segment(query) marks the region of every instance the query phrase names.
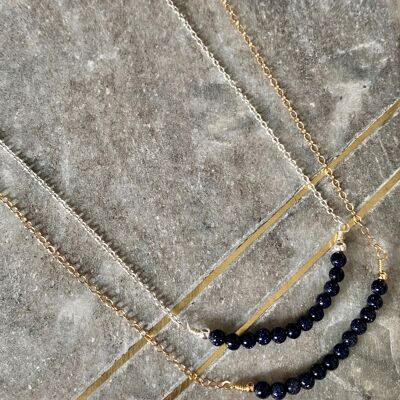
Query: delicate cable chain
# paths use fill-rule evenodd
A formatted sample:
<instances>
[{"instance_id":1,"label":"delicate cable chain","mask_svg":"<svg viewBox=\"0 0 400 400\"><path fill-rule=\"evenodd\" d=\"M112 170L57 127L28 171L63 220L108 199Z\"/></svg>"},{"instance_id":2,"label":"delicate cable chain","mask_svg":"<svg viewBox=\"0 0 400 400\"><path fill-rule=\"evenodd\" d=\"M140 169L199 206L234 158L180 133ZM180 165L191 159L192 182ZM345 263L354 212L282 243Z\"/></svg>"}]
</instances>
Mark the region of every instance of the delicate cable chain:
<instances>
[{"instance_id":1,"label":"delicate cable chain","mask_svg":"<svg viewBox=\"0 0 400 400\"><path fill-rule=\"evenodd\" d=\"M63 199L39 176L0 138L0 147L17 163L21 166L23 170L47 192L52 197L57 201L64 210L66 212L78 222L78 223L93 240L131 277L150 295L158 306L176 325L183 329L187 329L191 333L204 339L208 338L208 329L206 328L200 329L190 326L188 322L180 318L171 311L160 297L154 288L149 284L144 282L140 277L140 273L133 270L132 267L128 266L112 247L102 239L100 235L91 227L83 219L67 202Z\"/></svg>"},{"instance_id":2,"label":"delicate cable chain","mask_svg":"<svg viewBox=\"0 0 400 400\"><path fill-rule=\"evenodd\" d=\"M318 146L299 117L297 112L274 76L271 69L268 65L242 24L238 16L233 9L228 0L220 0L225 10L228 14L233 24L241 35L249 48L257 63L261 68L264 75L268 80L270 84L280 98L284 106L289 113L290 117L295 123L297 128L303 136L316 159L328 176L339 197L344 204L346 209L351 215L355 223L360 229L362 234L367 238L368 242L375 250L378 262L379 277L386 280L386 274L384 268L384 262L387 258L387 254L383 247L372 235L369 229L363 221L361 216L357 214L354 204L348 199L348 195L341 186L341 184L334 174L332 170L328 165L324 156L322 155Z\"/></svg>"},{"instance_id":3,"label":"delicate cable chain","mask_svg":"<svg viewBox=\"0 0 400 400\"><path fill-rule=\"evenodd\" d=\"M172 364L187 376L191 380L204 387L229 390L234 390L244 392L250 392L254 391L254 387L253 383L244 384L238 383L234 383L228 380L223 381L202 377L197 373L180 361L182 357L173 353L167 349L168 345L162 344L154 337L125 309L120 306L121 302L115 299L114 300L92 282L92 278L89 274L80 272L77 267L72 264L67 260L66 256L61 253L52 242L45 237L20 210L13 202L0 192L0 200L6 208L8 208L34 237L37 241L64 269L74 277L95 295L96 295L103 304L114 311L118 316L122 318L152 346L157 351L163 354L168 362Z\"/></svg>"},{"instance_id":4,"label":"delicate cable chain","mask_svg":"<svg viewBox=\"0 0 400 400\"><path fill-rule=\"evenodd\" d=\"M309 178L298 165L291 155L273 132L261 115L250 101L243 91L231 77L198 35L194 30L186 18L177 7L172 0L165 0L168 5L172 9L196 43L219 71L235 92L247 106L253 115L273 142L275 143L278 149L289 162L296 171L297 173L310 189L323 207L339 226L339 230L347 231L348 227L339 216L335 214L334 210L330 207L326 201Z\"/></svg>"}]
</instances>

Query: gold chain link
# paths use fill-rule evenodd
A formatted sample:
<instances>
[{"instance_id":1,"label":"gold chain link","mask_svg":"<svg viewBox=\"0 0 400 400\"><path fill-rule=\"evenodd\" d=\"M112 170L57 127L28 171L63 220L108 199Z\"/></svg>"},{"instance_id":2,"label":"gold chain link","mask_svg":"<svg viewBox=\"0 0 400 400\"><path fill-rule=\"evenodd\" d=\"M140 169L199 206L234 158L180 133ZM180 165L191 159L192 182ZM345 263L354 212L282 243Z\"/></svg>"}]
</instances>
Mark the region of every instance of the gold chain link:
<instances>
[{"instance_id":1,"label":"gold chain link","mask_svg":"<svg viewBox=\"0 0 400 400\"><path fill-rule=\"evenodd\" d=\"M245 384L235 383L227 380L221 381L202 377L179 360L179 357L167 350L167 346L162 344L145 329L133 316L129 315L129 311L124 309L119 306L120 302L111 298L96 285L92 282L90 275L81 272L72 264L67 259L41 232L40 230L36 228L11 200L0 192L0 200L20 221L24 226L56 261L89 290L98 297L103 304L114 311L118 316L122 318L152 346L159 352L163 354L167 361L172 364L187 376L191 380L204 387L245 392L250 392L254 391L254 383Z\"/></svg>"},{"instance_id":2,"label":"gold chain link","mask_svg":"<svg viewBox=\"0 0 400 400\"><path fill-rule=\"evenodd\" d=\"M318 163L322 166L325 173L327 175L341 200L344 204L346 209L351 215L354 222L360 229L361 233L367 238L368 243L372 246L375 251L378 263L379 277L383 279L387 277L384 267L384 263L387 258L387 253L383 247L372 235L369 229L363 221L361 216L356 212L354 204L348 199L348 195L343 189L340 182L335 176L331 168L327 165L326 158L322 155L318 146L300 118L297 112L274 76L270 68L240 21L238 16L235 12L230 4L227 0L220 0L225 10L228 14L233 24L241 35L249 48L257 63L261 67L263 75L267 78L270 84L280 98L283 104L297 128L303 136Z\"/></svg>"}]
</instances>

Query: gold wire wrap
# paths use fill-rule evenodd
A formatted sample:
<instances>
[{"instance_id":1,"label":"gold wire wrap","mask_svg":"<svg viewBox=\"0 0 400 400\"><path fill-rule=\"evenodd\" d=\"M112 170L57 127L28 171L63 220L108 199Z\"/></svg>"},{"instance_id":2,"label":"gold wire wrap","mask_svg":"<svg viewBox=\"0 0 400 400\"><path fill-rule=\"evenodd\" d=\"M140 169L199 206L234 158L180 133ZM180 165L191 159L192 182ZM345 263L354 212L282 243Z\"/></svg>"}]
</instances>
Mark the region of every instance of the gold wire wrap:
<instances>
[{"instance_id":1,"label":"gold wire wrap","mask_svg":"<svg viewBox=\"0 0 400 400\"><path fill-rule=\"evenodd\" d=\"M235 389L240 391L247 392L254 392L254 384L252 383L249 383L245 384L235 384Z\"/></svg>"},{"instance_id":2,"label":"gold wire wrap","mask_svg":"<svg viewBox=\"0 0 400 400\"><path fill-rule=\"evenodd\" d=\"M326 164L326 158L322 155L318 146L311 135L306 128L304 123L300 118L297 112L274 76L271 69L267 64L265 59L260 53L258 49L242 24L238 16L231 5L228 0L220 0L231 21L243 38L254 58L256 62L261 68L262 72L276 92L297 128L303 136L315 158L322 167L325 173L328 177L344 205L346 209L351 215L354 222L359 228L362 234L366 237L369 244L375 250L378 266L378 276L382 279L387 279L387 275L384 269L384 262L387 258L387 254L384 248L372 235L369 229L363 221L360 215L356 212L354 204L348 199L348 195L343 189L340 182L334 175L332 169Z\"/></svg>"},{"instance_id":3,"label":"gold wire wrap","mask_svg":"<svg viewBox=\"0 0 400 400\"><path fill-rule=\"evenodd\" d=\"M384 269L385 258L384 260L383 258L378 260L379 272L379 278L385 280L387 279L387 274Z\"/></svg>"},{"instance_id":4,"label":"gold wire wrap","mask_svg":"<svg viewBox=\"0 0 400 400\"><path fill-rule=\"evenodd\" d=\"M91 281L91 276L85 273L80 272L77 268L67 260L66 256L59 251L41 232L40 230L35 227L13 202L0 192L0 200L19 220L23 225L34 237L39 244L43 246L48 253L69 273L100 299L103 304L114 311L117 315L125 320L131 328L137 332L157 351L163 354L169 363L175 366L191 380L204 387L244 392L250 392L254 390L254 386L252 383L244 384L236 383L226 380L223 381L202 377L183 363L179 361L180 357L167 350L167 345L162 344L145 329L134 317L130 316L128 311L119 306L120 302L110 297Z\"/></svg>"}]
</instances>

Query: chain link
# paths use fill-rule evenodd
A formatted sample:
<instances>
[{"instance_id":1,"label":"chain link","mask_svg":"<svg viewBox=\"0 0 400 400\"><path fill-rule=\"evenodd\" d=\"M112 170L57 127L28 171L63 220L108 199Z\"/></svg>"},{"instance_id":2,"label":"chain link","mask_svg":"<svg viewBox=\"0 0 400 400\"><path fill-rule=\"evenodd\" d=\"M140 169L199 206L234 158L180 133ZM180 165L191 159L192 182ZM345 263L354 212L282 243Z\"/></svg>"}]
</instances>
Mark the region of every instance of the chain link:
<instances>
[{"instance_id":1,"label":"chain link","mask_svg":"<svg viewBox=\"0 0 400 400\"><path fill-rule=\"evenodd\" d=\"M168 345L163 345L154 337L125 309L120 307L121 302L110 297L95 284L94 284L89 274L80 272L77 267L68 261L65 255L60 252L52 242L43 235L40 230L36 228L11 200L7 198L4 194L0 193L0 202L14 214L23 225L55 260L71 275L75 278L94 294L107 307L113 310L118 316L122 318L152 346L157 351L163 354L167 361L175 366L191 380L200 385L205 387L246 392L254 391L254 387L253 383L244 384L236 383L226 380L222 381L203 377L180 361L181 357L167 350Z\"/></svg>"}]
</instances>

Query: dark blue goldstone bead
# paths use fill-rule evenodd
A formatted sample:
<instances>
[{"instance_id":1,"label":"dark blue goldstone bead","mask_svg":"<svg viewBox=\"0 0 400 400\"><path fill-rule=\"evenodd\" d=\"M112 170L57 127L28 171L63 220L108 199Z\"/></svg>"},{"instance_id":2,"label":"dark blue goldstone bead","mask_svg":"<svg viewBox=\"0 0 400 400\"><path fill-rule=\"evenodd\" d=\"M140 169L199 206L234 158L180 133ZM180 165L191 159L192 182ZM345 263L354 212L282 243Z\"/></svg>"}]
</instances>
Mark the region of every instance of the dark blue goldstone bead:
<instances>
[{"instance_id":1,"label":"dark blue goldstone bead","mask_svg":"<svg viewBox=\"0 0 400 400\"><path fill-rule=\"evenodd\" d=\"M311 318L315 321L319 321L323 319L324 315L324 313L323 308L319 305L315 305L317 306L313 306L309 309L309 313L308 313L310 317Z\"/></svg>"},{"instance_id":2,"label":"dark blue goldstone bead","mask_svg":"<svg viewBox=\"0 0 400 400\"><path fill-rule=\"evenodd\" d=\"M364 320L358 319L354 319L351 324L351 327L352 331L358 335L364 334L367 329L367 324Z\"/></svg>"},{"instance_id":3,"label":"dark blue goldstone bead","mask_svg":"<svg viewBox=\"0 0 400 400\"><path fill-rule=\"evenodd\" d=\"M336 267L340 267L340 268L344 267L347 261L347 259L344 253L340 251L332 254L330 258L331 264Z\"/></svg>"},{"instance_id":4,"label":"dark blue goldstone bead","mask_svg":"<svg viewBox=\"0 0 400 400\"><path fill-rule=\"evenodd\" d=\"M286 340L287 334L286 330L280 327L277 327L272 330L272 338L274 342L280 344L284 342Z\"/></svg>"},{"instance_id":5,"label":"dark blue goldstone bead","mask_svg":"<svg viewBox=\"0 0 400 400\"><path fill-rule=\"evenodd\" d=\"M318 295L316 299L316 303L320 306L325 309L329 307L330 307L331 303L332 303L331 296L327 293L322 293Z\"/></svg>"},{"instance_id":6,"label":"dark blue goldstone bead","mask_svg":"<svg viewBox=\"0 0 400 400\"><path fill-rule=\"evenodd\" d=\"M344 343L340 343L336 345L335 345L333 350L334 354L339 358L337 359L344 359L348 357L349 353L349 348Z\"/></svg>"},{"instance_id":7,"label":"dark blue goldstone bead","mask_svg":"<svg viewBox=\"0 0 400 400\"><path fill-rule=\"evenodd\" d=\"M356 333L355 333L351 331L345 331L342 336L342 340L345 345L349 347L352 347L356 345L358 340L357 337Z\"/></svg>"},{"instance_id":8,"label":"dark blue goldstone bead","mask_svg":"<svg viewBox=\"0 0 400 400\"><path fill-rule=\"evenodd\" d=\"M267 382L263 381L260 381L256 383L254 387L255 396L261 399L266 399L271 393L271 388L269 384Z\"/></svg>"},{"instance_id":9,"label":"dark blue goldstone bead","mask_svg":"<svg viewBox=\"0 0 400 400\"><path fill-rule=\"evenodd\" d=\"M367 298L367 304L372 307L372 308L377 309L381 308L383 304L383 300L381 296L378 294L374 294L376 293L372 294Z\"/></svg>"},{"instance_id":10,"label":"dark blue goldstone bead","mask_svg":"<svg viewBox=\"0 0 400 400\"><path fill-rule=\"evenodd\" d=\"M229 350L236 350L240 347L241 343L241 339L237 334L233 333L226 335L225 342L227 346Z\"/></svg>"},{"instance_id":11,"label":"dark blue goldstone bead","mask_svg":"<svg viewBox=\"0 0 400 400\"><path fill-rule=\"evenodd\" d=\"M313 324L313 320L310 317L306 316L301 316L298 321L299 325L300 325L302 330L304 331L308 331L312 328Z\"/></svg>"},{"instance_id":12,"label":"dark blue goldstone bead","mask_svg":"<svg viewBox=\"0 0 400 400\"><path fill-rule=\"evenodd\" d=\"M360 315L361 319L362 319L368 323L369 323L373 322L376 318L376 313L373 307L368 306L366 307L365 307L361 310Z\"/></svg>"},{"instance_id":13,"label":"dark blue goldstone bead","mask_svg":"<svg viewBox=\"0 0 400 400\"><path fill-rule=\"evenodd\" d=\"M334 370L338 367L339 363L339 361L336 355L333 354L329 354L324 357L322 362L326 369L329 370Z\"/></svg>"},{"instance_id":14,"label":"dark blue goldstone bead","mask_svg":"<svg viewBox=\"0 0 400 400\"><path fill-rule=\"evenodd\" d=\"M266 345L271 341L272 337L272 336L269 330L263 328L263 329L258 330L256 334L256 338L257 342L261 345Z\"/></svg>"},{"instance_id":15,"label":"dark blue goldstone bead","mask_svg":"<svg viewBox=\"0 0 400 400\"><path fill-rule=\"evenodd\" d=\"M271 394L273 399L277 400L281 400L285 398L286 394L286 389L284 384L279 382L275 383L273 383L271 387Z\"/></svg>"},{"instance_id":16,"label":"dark blue goldstone bead","mask_svg":"<svg viewBox=\"0 0 400 400\"><path fill-rule=\"evenodd\" d=\"M222 331L218 329L217 329L210 332L209 337L210 342L215 346L220 346L224 344L225 342L225 333Z\"/></svg>"},{"instance_id":17,"label":"dark blue goldstone bead","mask_svg":"<svg viewBox=\"0 0 400 400\"><path fill-rule=\"evenodd\" d=\"M380 295L384 295L387 292L388 288L386 281L382 279L377 279L371 284L371 288L372 292Z\"/></svg>"},{"instance_id":18,"label":"dark blue goldstone bead","mask_svg":"<svg viewBox=\"0 0 400 400\"><path fill-rule=\"evenodd\" d=\"M291 378L286 381L286 389L287 393L294 395L299 393L301 389L301 385L298 379L294 378Z\"/></svg>"},{"instance_id":19,"label":"dark blue goldstone bead","mask_svg":"<svg viewBox=\"0 0 400 400\"><path fill-rule=\"evenodd\" d=\"M324 291L330 295L331 297L335 296L339 293L340 289L339 284L333 281L327 281L324 286Z\"/></svg>"},{"instance_id":20,"label":"dark blue goldstone bead","mask_svg":"<svg viewBox=\"0 0 400 400\"><path fill-rule=\"evenodd\" d=\"M302 387L303 388L307 390L312 389L314 386L315 381L313 376L309 373L305 373L301 375L300 374L299 379L300 383Z\"/></svg>"},{"instance_id":21,"label":"dark blue goldstone bead","mask_svg":"<svg viewBox=\"0 0 400 400\"><path fill-rule=\"evenodd\" d=\"M249 332L245 332L241 337L241 343L245 348L250 349L254 347L256 343L256 340L255 335Z\"/></svg>"},{"instance_id":22,"label":"dark blue goldstone bead","mask_svg":"<svg viewBox=\"0 0 400 400\"><path fill-rule=\"evenodd\" d=\"M345 276L343 269L339 267L333 267L329 272L329 276L331 281L336 282L341 282L344 278L344 274Z\"/></svg>"},{"instance_id":23,"label":"dark blue goldstone bead","mask_svg":"<svg viewBox=\"0 0 400 400\"><path fill-rule=\"evenodd\" d=\"M320 364L315 364L311 367L310 371L314 378L318 380L321 380L325 378L327 373L326 368L324 365Z\"/></svg>"},{"instance_id":24,"label":"dark blue goldstone bead","mask_svg":"<svg viewBox=\"0 0 400 400\"><path fill-rule=\"evenodd\" d=\"M295 339L299 337L301 333L301 328L299 324L297 323L289 323L286 328L287 336L292 339Z\"/></svg>"}]
</instances>

